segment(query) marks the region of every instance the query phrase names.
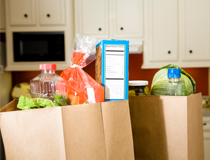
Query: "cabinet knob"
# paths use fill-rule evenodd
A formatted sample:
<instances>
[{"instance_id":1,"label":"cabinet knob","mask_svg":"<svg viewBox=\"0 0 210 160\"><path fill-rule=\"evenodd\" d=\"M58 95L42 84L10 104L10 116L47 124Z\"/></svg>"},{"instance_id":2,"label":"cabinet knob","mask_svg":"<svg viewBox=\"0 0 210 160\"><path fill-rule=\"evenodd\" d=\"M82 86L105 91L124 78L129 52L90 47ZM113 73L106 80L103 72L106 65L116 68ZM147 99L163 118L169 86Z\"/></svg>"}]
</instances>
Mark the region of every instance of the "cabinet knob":
<instances>
[{"instance_id":1,"label":"cabinet knob","mask_svg":"<svg viewBox=\"0 0 210 160\"><path fill-rule=\"evenodd\" d=\"M50 14L47 14L47 17L50 17Z\"/></svg>"},{"instance_id":2,"label":"cabinet knob","mask_svg":"<svg viewBox=\"0 0 210 160\"><path fill-rule=\"evenodd\" d=\"M29 16L26 14L24 14L24 17L27 18Z\"/></svg>"},{"instance_id":3,"label":"cabinet knob","mask_svg":"<svg viewBox=\"0 0 210 160\"><path fill-rule=\"evenodd\" d=\"M103 30L101 29L103 28L98 28L99 31Z\"/></svg>"},{"instance_id":4,"label":"cabinet knob","mask_svg":"<svg viewBox=\"0 0 210 160\"><path fill-rule=\"evenodd\" d=\"M208 124L204 122L203 125L207 125Z\"/></svg>"},{"instance_id":5,"label":"cabinet knob","mask_svg":"<svg viewBox=\"0 0 210 160\"><path fill-rule=\"evenodd\" d=\"M171 51L169 49L168 54L171 54Z\"/></svg>"},{"instance_id":6,"label":"cabinet knob","mask_svg":"<svg viewBox=\"0 0 210 160\"><path fill-rule=\"evenodd\" d=\"M190 49L189 53L193 53L192 49L191 51Z\"/></svg>"},{"instance_id":7,"label":"cabinet knob","mask_svg":"<svg viewBox=\"0 0 210 160\"><path fill-rule=\"evenodd\" d=\"M125 28L121 27L120 30L123 30Z\"/></svg>"}]
</instances>

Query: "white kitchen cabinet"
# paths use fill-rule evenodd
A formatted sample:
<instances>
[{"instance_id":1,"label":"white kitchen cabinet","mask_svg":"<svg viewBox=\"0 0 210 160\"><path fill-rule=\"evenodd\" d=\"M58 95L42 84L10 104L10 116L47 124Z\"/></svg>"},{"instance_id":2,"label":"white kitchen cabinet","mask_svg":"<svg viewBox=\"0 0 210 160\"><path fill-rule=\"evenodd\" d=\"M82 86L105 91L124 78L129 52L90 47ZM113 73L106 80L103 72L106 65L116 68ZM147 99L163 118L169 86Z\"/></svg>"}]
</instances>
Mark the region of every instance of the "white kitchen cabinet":
<instances>
[{"instance_id":1,"label":"white kitchen cabinet","mask_svg":"<svg viewBox=\"0 0 210 160\"><path fill-rule=\"evenodd\" d=\"M111 0L110 2L111 8L110 6L111 11L110 12L113 17L112 22L111 20L112 24L110 31L112 28L113 35L111 35L115 38L142 38L143 36L143 0Z\"/></svg>"},{"instance_id":2,"label":"white kitchen cabinet","mask_svg":"<svg viewBox=\"0 0 210 160\"><path fill-rule=\"evenodd\" d=\"M5 6L4 8L5 4L4 6L5 0L0 0L0 31L5 31Z\"/></svg>"},{"instance_id":3,"label":"white kitchen cabinet","mask_svg":"<svg viewBox=\"0 0 210 160\"><path fill-rule=\"evenodd\" d=\"M65 24L65 1L63 0L39 0L38 9L39 7L39 20L41 25L60 25Z\"/></svg>"},{"instance_id":4,"label":"white kitchen cabinet","mask_svg":"<svg viewBox=\"0 0 210 160\"><path fill-rule=\"evenodd\" d=\"M8 0L6 1L8 8L7 13L9 16L10 25L54 25L65 24L65 11L64 7L65 5L64 0Z\"/></svg>"},{"instance_id":5,"label":"white kitchen cabinet","mask_svg":"<svg viewBox=\"0 0 210 160\"><path fill-rule=\"evenodd\" d=\"M144 60L143 68L160 68L168 64L175 64L181 67L210 67L210 4L210 0L159 0L157 1L153 0L144 1L145 17L145 29L144 56Z\"/></svg>"},{"instance_id":6,"label":"white kitchen cabinet","mask_svg":"<svg viewBox=\"0 0 210 160\"><path fill-rule=\"evenodd\" d=\"M106 0L75 0L75 29L76 33L78 33L82 35L86 35L98 38L105 38L105 39L109 37L109 29L108 31L109 25L109 18L108 13L109 15L108 6L108 1Z\"/></svg>"},{"instance_id":7,"label":"white kitchen cabinet","mask_svg":"<svg viewBox=\"0 0 210 160\"><path fill-rule=\"evenodd\" d=\"M75 0L75 33L98 38L99 40L106 39L122 39L130 41L130 49L131 51L133 46L137 52L140 52L143 38L144 34L143 33L143 0Z\"/></svg>"},{"instance_id":8,"label":"white kitchen cabinet","mask_svg":"<svg viewBox=\"0 0 210 160\"><path fill-rule=\"evenodd\" d=\"M36 6L35 0L6 0L6 3L8 3L8 13L5 13L9 15L10 26L11 25L34 25L36 24L36 20L35 13L36 15L35 4Z\"/></svg>"},{"instance_id":9,"label":"white kitchen cabinet","mask_svg":"<svg viewBox=\"0 0 210 160\"><path fill-rule=\"evenodd\" d=\"M174 0L160 0L156 1L154 0L150 0L148 8L149 12L151 12L147 20L149 20L150 28L149 34L145 36L149 36L148 39L148 52L144 52L146 54L150 53L148 57L151 62L155 61L160 62L173 61L177 61L178 59L178 6L178 1Z\"/></svg>"},{"instance_id":10,"label":"white kitchen cabinet","mask_svg":"<svg viewBox=\"0 0 210 160\"><path fill-rule=\"evenodd\" d=\"M183 0L185 1L180 1L180 33L180 54L184 56L183 57L179 57L184 61L201 61L205 60L204 61L208 60L210 62L210 31L210 1L208 0Z\"/></svg>"},{"instance_id":11,"label":"white kitchen cabinet","mask_svg":"<svg viewBox=\"0 0 210 160\"><path fill-rule=\"evenodd\" d=\"M5 71L31 71L38 70L37 66L41 63L57 63L57 70L63 70L71 65L71 51L75 34L74 31L74 0L5 0L5 9L6 17L5 15L6 31L6 41L7 39L6 47L7 55ZM33 62L19 61L18 62L14 60L14 40L13 33L16 32L56 32L54 33L60 32L64 32L65 60L63 61L38 61L34 60Z\"/></svg>"},{"instance_id":12,"label":"white kitchen cabinet","mask_svg":"<svg viewBox=\"0 0 210 160\"><path fill-rule=\"evenodd\" d=\"M210 116L205 116L207 117L203 117L203 126L204 140L204 152L205 160L210 160L210 151L209 153L210 149Z\"/></svg>"}]
</instances>

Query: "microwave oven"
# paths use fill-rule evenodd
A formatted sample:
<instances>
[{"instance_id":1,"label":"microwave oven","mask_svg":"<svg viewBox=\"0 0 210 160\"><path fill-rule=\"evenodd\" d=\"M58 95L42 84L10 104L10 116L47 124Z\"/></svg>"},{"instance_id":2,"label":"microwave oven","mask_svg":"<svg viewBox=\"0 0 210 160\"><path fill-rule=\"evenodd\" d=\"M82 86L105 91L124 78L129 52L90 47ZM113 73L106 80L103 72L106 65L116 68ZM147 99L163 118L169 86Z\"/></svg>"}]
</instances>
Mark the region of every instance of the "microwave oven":
<instances>
[{"instance_id":1,"label":"microwave oven","mask_svg":"<svg viewBox=\"0 0 210 160\"><path fill-rule=\"evenodd\" d=\"M14 62L28 62L47 61L65 61L65 49L64 36L64 32L13 32L13 45L14 53L13 51Z\"/></svg>"}]
</instances>

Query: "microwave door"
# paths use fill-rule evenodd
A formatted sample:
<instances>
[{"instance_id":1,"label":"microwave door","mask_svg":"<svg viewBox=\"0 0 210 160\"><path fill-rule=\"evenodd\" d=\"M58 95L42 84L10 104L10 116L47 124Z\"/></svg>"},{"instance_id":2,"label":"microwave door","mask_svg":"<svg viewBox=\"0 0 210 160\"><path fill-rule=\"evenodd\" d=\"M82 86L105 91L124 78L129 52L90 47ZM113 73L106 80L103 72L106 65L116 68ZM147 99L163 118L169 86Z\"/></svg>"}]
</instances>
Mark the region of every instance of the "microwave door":
<instances>
[{"instance_id":1,"label":"microwave door","mask_svg":"<svg viewBox=\"0 0 210 160\"><path fill-rule=\"evenodd\" d=\"M18 62L21 61L65 61L64 44L64 35L56 34L45 33L40 34L36 33L25 33L23 34L19 33L15 33L14 36L14 61Z\"/></svg>"}]
</instances>

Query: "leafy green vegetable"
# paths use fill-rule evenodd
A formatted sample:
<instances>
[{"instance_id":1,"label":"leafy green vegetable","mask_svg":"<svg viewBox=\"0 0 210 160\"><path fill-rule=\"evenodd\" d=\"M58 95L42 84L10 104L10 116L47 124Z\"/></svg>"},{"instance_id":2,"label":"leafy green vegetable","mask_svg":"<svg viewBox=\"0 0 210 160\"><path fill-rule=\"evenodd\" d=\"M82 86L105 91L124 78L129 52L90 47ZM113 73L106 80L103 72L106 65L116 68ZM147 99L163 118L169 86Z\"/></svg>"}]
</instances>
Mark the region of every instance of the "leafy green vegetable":
<instances>
[{"instance_id":1,"label":"leafy green vegetable","mask_svg":"<svg viewBox=\"0 0 210 160\"><path fill-rule=\"evenodd\" d=\"M151 87L151 95L167 95L167 90L168 76L167 78L168 69L180 68L181 70L181 76L180 81L184 84L183 87L183 95L186 96L190 95L191 94L195 93L195 88L196 84L193 78L186 72L178 66L176 65L170 64L168 65L163 67L154 75Z\"/></svg>"},{"instance_id":2,"label":"leafy green vegetable","mask_svg":"<svg viewBox=\"0 0 210 160\"><path fill-rule=\"evenodd\" d=\"M66 100L63 96L59 94L55 94L54 98L54 102L58 105L61 106L65 106L66 104Z\"/></svg>"},{"instance_id":3,"label":"leafy green vegetable","mask_svg":"<svg viewBox=\"0 0 210 160\"><path fill-rule=\"evenodd\" d=\"M55 103L49 99L37 98L29 98L22 95L20 97L18 103L17 108L24 110L39 108L46 108L58 106L65 106L66 104L66 100L63 96L59 94L55 94L54 99Z\"/></svg>"},{"instance_id":4,"label":"leafy green vegetable","mask_svg":"<svg viewBox=\"0 0 210 160\"><path fill-rule=\"evenodd\" d=\"M32 109L37 108L41 108L54 107L55 105L52 101L48 99L36 98L29 98L21 95L18 102L17 108L24 110Z\"/></svg>"}]
</instances>

